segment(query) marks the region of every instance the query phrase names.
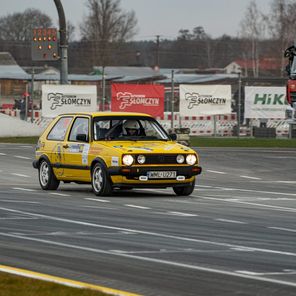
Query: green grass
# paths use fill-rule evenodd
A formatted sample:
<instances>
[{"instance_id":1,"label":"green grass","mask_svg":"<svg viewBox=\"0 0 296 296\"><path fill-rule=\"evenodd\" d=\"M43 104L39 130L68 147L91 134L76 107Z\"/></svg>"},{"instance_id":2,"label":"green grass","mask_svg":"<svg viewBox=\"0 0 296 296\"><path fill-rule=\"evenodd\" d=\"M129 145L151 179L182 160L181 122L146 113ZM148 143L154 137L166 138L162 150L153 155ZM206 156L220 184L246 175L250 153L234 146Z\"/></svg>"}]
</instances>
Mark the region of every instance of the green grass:
<instances>
[{"instance_id":1,"label":"green grass","mask_svg":"<svg viewBox=\"0 0 296 296\"><path fill-rule=\"evenodd\" d=\"M22 277L5 273L0 272L0 296L62 296L106 296L107 294L91 290L85 289L73 288L53 283Z\"/></svg>"},{"instance_id":2,"label":"green grass","mask_svg":"<svg viewBox=\"0 0 296 296\"><path fill-rule=\"evenodd\" d=\"M39 137L0 137L0 143L13 143L30 144L36 144L37 142Z\"/></svg>"},{"instance_id":3,"label":"green grass","mask_svg":"<svg viewBox=\"0 0 296 296\"><path fill-rule=\"evenodd\" d=\"M296 148L296 139L285 139L263 138L242 138L233 137L229 138L223 137L220 138L216 137L191 137L191 146L198 147L246 147L279 148ZM0 139L0 143L15 143L32 144L36 144L38 140L38 137L2 137Z\"/></svg>"},{"instance_id":4,"label":"green grass","mask_svg":"<svg viewBox=\"0 0 296 296\"><path fill-rule=\"evenodd\" d=\"M285 139L263 138L234 138L236 137L230 138L225 138L203 137L191 137L191 146L196 147L251 147L274 148L296 148L296 139Z\"/></svg>"}]
</instances>

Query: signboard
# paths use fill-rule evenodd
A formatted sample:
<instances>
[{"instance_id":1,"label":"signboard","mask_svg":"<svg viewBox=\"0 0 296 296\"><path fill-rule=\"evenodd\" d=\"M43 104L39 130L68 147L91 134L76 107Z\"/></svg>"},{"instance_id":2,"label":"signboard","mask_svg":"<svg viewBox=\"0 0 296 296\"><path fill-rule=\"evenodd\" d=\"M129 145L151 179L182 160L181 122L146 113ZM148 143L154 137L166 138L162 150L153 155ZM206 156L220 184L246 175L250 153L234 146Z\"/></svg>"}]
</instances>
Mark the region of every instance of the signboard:
<instances>
[{"instance_id":1,"label":"signboard","mask_svg":"<svg viewBox=\"0 0 296 296\"><path fill-rule=\"evenodd\" d=\"M112 84L112 92L111 111L116 112L137 112L149 114L155 117L162 117L164 113L164 87L159 85L155 85L123 84Z\"/></svg>"},{"instance_id":2,"label":"signboard","mask_svg":"<svg viewBox=\"0 0 296 296\"><path fill-rule=\"evenodd\" d=\"M286 96L286 87L245 87L245 118L260 119L285 119L285 111L287 107Z\"/></svg>"},{"instance_id":3,"label":"signboard","mask_svg":"<svg viewBox=\"0 0 296 296\"><path fill-rule=\"evenodd\" d=\"M58 46L57 29L55 28L36 28L38 29L33 29L32 36L31 50L32 58L33 61L54 61L59 59L58 52Z\"/></svg>"},{"instance_id":4,"label":"signboard","mask_svg":"<svg viewBox=\"0 0 296 296\"><path fill-rule=\"evenodd\" d=\"M195 116L212 115L231 114L231 85L179 85L180 99L180 116Z\"/></svg>"},{"instance_id":5,"label":"signboard","mask_svg":"<svg viewBox=\"0 0 296 296\"><path fill-rule=\"evenodd\" d=\"M54 117L62 113L77 112L93 112L97 110L97 90L96 86L90 85L89 86L85 85L82 86L78 85L42 85L42 117Z\"/></svg>"}]
</instances>

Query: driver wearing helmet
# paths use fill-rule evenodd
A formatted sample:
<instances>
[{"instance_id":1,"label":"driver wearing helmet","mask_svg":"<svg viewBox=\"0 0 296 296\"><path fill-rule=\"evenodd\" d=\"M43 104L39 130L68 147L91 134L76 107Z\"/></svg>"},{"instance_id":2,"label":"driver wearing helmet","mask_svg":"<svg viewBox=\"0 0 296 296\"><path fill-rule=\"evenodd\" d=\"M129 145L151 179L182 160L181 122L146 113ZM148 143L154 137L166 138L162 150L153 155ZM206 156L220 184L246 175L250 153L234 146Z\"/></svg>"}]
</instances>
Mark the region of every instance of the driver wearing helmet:
<instances>
[{"instance_id":1,"label":"driver wearing helmet","mask_svg":"<svg viewBox=\"0 0 296 296\"><path fill-rule=\"evenodd\" d=\"M126 136L138 136L140 133L140 126L138 122L139 121L133 120L126 120L123 125L123 135Z\"/></svg>"}]
</instances>

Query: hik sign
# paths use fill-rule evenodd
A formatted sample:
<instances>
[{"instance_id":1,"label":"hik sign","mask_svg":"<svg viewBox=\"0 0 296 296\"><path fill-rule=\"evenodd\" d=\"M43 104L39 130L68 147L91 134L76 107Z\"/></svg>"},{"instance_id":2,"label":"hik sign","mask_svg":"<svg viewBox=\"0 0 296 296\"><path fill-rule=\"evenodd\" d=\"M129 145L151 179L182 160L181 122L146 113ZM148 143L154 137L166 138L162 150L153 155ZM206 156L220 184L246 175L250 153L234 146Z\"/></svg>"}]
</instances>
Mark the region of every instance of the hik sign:
<instances>
[{"instance_id":1,"label":"hik sign","mask_svg":"<svg viewBox=\"0 0 296 296\"><path fill-rule=\"evenodd\" d=\"M262 119L281 119L285 118L285 111L287 106L286 97L286 91L285 87L245 87L245 118Z\"/></svg>"}]
</instances>

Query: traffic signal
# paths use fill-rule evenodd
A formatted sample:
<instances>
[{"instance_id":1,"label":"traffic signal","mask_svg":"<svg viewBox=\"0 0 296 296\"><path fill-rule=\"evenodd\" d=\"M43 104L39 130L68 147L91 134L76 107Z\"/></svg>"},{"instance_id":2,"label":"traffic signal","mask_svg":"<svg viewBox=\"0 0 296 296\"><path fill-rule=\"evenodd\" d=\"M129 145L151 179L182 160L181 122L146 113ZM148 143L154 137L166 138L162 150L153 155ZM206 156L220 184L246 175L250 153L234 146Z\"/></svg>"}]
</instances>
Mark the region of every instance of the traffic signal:
<instances>
[{"instance_id":1,"label":"traffic signal","mask_svg":"<svg viewBox=\"0 0 296 296\"><path fill-rule=\"evenodd\" d=\"M32 44L32 48L31 46L32 52L32 60L35 61L54 61L59 59L58 50L58 46L57 29L55 28L40 28L36 29L33 29Z\"/></svg>"}]
</instances>

